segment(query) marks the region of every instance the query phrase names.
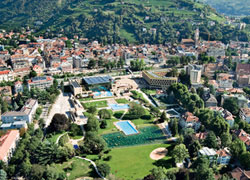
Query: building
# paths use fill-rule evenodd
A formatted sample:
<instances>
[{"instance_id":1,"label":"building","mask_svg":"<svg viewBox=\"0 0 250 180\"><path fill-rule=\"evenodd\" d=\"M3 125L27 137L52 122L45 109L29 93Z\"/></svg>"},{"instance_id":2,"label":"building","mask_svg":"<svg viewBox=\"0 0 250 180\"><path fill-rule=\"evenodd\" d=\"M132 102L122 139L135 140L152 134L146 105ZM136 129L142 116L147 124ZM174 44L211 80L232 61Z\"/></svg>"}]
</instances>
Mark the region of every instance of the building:
<instances>
[{"instance_id":1,"label":"building","mask_svg":"<svg viewBox=\"0 0 250 180\"><path fill-rule=\"evenodd\" d=\"M239 167L238 167L234 169L233 169L230 174L231 174L232 178L236 180L249 180L250 178L250 171L243 170Z\"/></svg>"},{"instance_id":2,"label":"building","mask_svg":"<svg viewBox=\"0 0 250 180\"><path fill-rule=\"evenodd\" d=\"M13 154L15 150L17 145L20 138L20 134L18 130L9 130L11 131L7 131L7 133L1 136L0 139L0 160L6 163L8 163Z\"/></svg>"},{"instance_id":3,"label":"building","mask_svg":"<svg viewBox=\"0 0 250 180\"><path fill-rule=\"evenodd\" d=\"M187 72L189 76L190 74L190 81L192 85L196 84L200 84L201 83L202 67L201 65L196 65L188 64L187 68Z\"/></svg>"},{"instance_id":4,"label":"building","mask_svg":"<svg viewBox=\"0 0 250 180\"><path fill-rule=\"evenodd\" d=\"M250 108L241 108L240 111L240 118L250 124Z\"/></svg>"},{"instance_id":5,"label":"building","mask_svg":"<svg viewBox=\"0 0 250 180\"><path fill-rule=\"evenodd\" d=\"M0 82L5 81L13 81L14 79L13 72L6 68L1 68L0 66Z\"/></svg>"},{"instance_id":6,"label":"building","mask_svg":"<svg viewBox=\"0 0 250 180\"><path fill-rule=\"evenodd\" d=\"M16 83L15 81L14 87L14 91L16 94L24 92L23 91L23 85L21 81L17 81Z\"/></svg>"},{"instance_id":7,"label":"building","mask_svg":"<svg viewBox=\"0 0 250 180\"><path fill-rule=\"evenodd\" d=\"M113 80L111 76L95 76L91 77L84 77L82 80L83 85L84 85L87 90L99 91L103 91L112 89L112 86Z\"/></svg>"},{"instance_id":8,"label":"building","mask_svg":"<svg viewBox=\"0 0 250 180\"><path fill-rule=\"evenodd\" d=\"M195 45L195 41L192 39L182 39L181 44L185 45L187 47L194 47Z\"/></svg>"},{"instance_id":9,"label":"building","mask_svg":"<svg viewBox=\"0 0 250 180\"><path fill-rule=\"evenodd\" d=\"M167 90L169 86L171 86L173 84L178 82L178 78L176 77L166 77L167 72L165 71L143 71L142 73L142 77L145 79L149 86L149 88L158 89Z\"/></svg>"},{"instance_id":10,"label":"building","mask_svg":"<svg viewBox=\"0 0 250 180\"><path fill-rule=\"evenodd\" d=\"M35 77L31 78L28 82L28 89L30 90L32 88L38 88L43 90L52 86L53 84L53 78L49 76L43 76L41 77Z\"/></svg>"},{"instance_id":11,"label":"building","mask_svg":"<svg viewBox=\"0 0 250 180\"><path fill-rule=\"evenodd\" d=\"M33 119L33 115L35 114L36 110L38 107L38 101L33 99L29 99L25 104L20 111L12 111L6 112L0 116L3 124L0 127L2 129L15 129L26 128L27 126L27 124L31 123Z\"/></svg>"},{"instance_id":12,"label":"building","mask_svg":"<svg viewBox=\"0 0 250 180\"><path fill-rule=\"evenodd\" d=\"M245 132L244 130L240 129L239 130L235 130L234 133L240 140L244 142L248 150L250 150L250 135Z\"/></svg>"},{"instance_id":13,"label":"building","mask_svg":"<svg viewBox=\"0 0 250 180\"><path fill-rule=\"evenodd\" d=\"M171 109L166 110L166 113L167 117L171 119L174 118L180 119L181 116L180 113L175 110L176 109L171 108Z\"/></svg>"},{"instance_id":14,"label":"building","mask_svg":"<svg viewBox=\"0 0 250 180\"><path fill-rule=\"evenodd\" d=\"M201 124L198 117L195 116L191 113L190 112L186 112L184 116L182 118L179 123L182 128L193 128L196 132L199 129Z\"/></svg>"},{"instance_id":15,"label":"building","mask_svg":"<svg viewBox=\"0 0 250 180\"><path fill-rule=\"evenodd\" d=\"M240 108L244 108L248 106L248 100L244 95L240 94L223 94L221 98L221 106L223 106L225 100L229 98L236 98L238 103L238 105Z\"/></svg>"},{"instance_id":16,"label":"building","mask_svg":"<svg viewBox=\"0 0 250 180\"><path fill-rule=\"evenodd\" d=\"M209 95L207 99L206 97L205 103L205 107L210 107L217 106L217 102L218 104L217 100L214 95L210 94Z\"/></svg>"},{"instance_id":17,"label":"building","mask_svg":"<svg viewBox=\"0 0 250 180\"><path fill-rule=\"evenodd\" d=\"M82 93L82 88L78 82L76 81L70 81L70 88L74 96L79 95L83 94Z\"/></svg>"},{"instance_id":18,"label":"building","mask_svg":"<svg viewBox=\"0 0 250 180\"><path fill-rule=\"evenodd\" d=\"M233 116L232 113L225 109L221 107L213 106L214 107L209 107L209 109L219 113L230 126L231 127L235 126L234 125L234 123L235 121Z\"/></svg>"},{"instance_id":19,"label":"building","mask_svg":"<svg viewBox=\"0 0 250 180\"><path fill-rule=\"evenodd\" d=\"M210 162L216 162L217 160L217 154L215 150L213 149L211 149L207 147L203 147L203 148L199 150L198 155L199 156L204 156L209 159Z\"/></svg>"},{"instance_id":20,"label":"building","mask_svg":"<svg viewBox=\"0 0 250 180\"><path fill-rule=\"evenodd\" d=\"M231 155L229 151L227 150L229 149L224 148L226 149L221 149L216 152L218 156L217 163L223 165L228 165L231 158Z\"/></svg>"}]
</instances>

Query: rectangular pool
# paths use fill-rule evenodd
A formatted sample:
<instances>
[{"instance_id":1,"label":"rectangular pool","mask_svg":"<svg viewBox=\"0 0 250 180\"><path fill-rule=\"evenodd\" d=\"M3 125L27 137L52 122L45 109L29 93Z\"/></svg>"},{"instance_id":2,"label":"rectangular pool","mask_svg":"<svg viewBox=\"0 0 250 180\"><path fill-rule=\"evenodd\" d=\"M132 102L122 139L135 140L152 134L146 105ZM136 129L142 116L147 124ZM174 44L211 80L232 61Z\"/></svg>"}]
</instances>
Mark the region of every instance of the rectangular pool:
<instances>
[{"instance_id":1,"label":"rectangular pool","mask_svg":"<svg viewBox=\"0 0 250 180\"><path fill-rule=\"evenodd\" d=\"M122 105L120 104L109 104L109 107L113 110L120 110L129 109L129 105L127 104Z\"/></svg>"},{"instance_id":2,"label":"rectangular pool","mask_svg":"<svg viewBox=\"0 0 250 180\"><path fill-rule=\"evenodd\" d=\"M125 136L126 135L138 134L140 132L138 131L137 131L133 125L128 121L119 121L121 122L117 122L116 125L117 126L119 127L117 128L124 132Z\"/></svg>"}]
</instances>

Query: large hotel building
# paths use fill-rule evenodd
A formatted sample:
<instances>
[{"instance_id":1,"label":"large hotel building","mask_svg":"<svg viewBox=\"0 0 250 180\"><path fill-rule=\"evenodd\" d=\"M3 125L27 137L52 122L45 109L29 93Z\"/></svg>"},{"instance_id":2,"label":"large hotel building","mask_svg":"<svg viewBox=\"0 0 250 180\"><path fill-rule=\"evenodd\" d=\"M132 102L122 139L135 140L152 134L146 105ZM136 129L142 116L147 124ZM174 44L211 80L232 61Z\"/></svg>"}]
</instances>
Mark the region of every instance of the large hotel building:
<instances>
[{"instance_id":1,"label":"large hotel building","mask_svg":"<svg viewBox=\"0 0 250 180\"><path fill-rule=\"evenodd\" d=\"M142 74L143 77L149 85L149 88L158 89L167 90L169 86L171 86L173 84L178 82L178 78L176 77L166 77L167 71L143 71Z\"/></svg>"}]
</instances>

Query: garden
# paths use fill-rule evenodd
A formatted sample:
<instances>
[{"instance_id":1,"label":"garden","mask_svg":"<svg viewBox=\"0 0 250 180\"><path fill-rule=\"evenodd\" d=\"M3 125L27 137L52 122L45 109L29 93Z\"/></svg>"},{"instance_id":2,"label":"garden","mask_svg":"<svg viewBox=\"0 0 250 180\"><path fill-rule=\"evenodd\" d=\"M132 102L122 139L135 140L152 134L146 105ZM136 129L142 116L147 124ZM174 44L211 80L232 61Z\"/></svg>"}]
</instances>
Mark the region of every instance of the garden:
<instances>
[{"instance_id":1,"label":"garden","mask_svg":"<svg viewBox=\"0 0 250 180\"><path fill-rule=\"evenodd\" d=\"M119 104L129 104L130 102L126 99L124 98L120 98L122 99L115 99L115 101Z\"/></svg>"},{"instance_id":2,"label":"garden","mask_svg":"<svg viewBox=\"0 0 250 180\"><path fill-rule=\"evenodd\" d=\"M158 127L154 126L150 126L146 127L140 128L137 130L141 133L135 135L127 136L122 133L123 132L119 132L108 134L106 134L102 135L102 136L107 143L110 148L126 146L132 146L145 144L164 143L166 139L166 138L162 132Z\"/></svg>"},{"instance_id":3,"label":"garden","mask_svg":"<svg viewBox=\"0 0 250 180\"><path fill-rule=\"evenodd\" d=\"M105 100L103 101L96 101L92 102L82 103L83 107L86 109L88 109L90 107L94 107L99 108L108 107L107 101Z\"/></svg>"}]
</instances>

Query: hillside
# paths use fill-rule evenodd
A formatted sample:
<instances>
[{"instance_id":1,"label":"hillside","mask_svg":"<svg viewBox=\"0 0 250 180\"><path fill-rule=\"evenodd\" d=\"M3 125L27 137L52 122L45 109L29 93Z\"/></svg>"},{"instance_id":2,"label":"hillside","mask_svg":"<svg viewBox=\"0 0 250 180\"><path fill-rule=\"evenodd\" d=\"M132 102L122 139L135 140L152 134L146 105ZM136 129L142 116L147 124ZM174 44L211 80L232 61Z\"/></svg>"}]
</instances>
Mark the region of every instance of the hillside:
<instances>
[{"instance_id":1,"label":"hillside","mask_svg":"<svg viewBox=\"0 0 250 180\"><path fill-rule=\"evenodd\" d=\"M220 13L222 13L228 15L239 16L246 15L250 15L250 0L199 0L202 2L206 2L204 3L208 4L213 7Z\"/></svg>"},{"instance_id":2,"label":"hillside","mask_svg":"<svg viewBox=\"0 0 250 180\"><path fill-rule=\"evenodd\" d=\"M182 38L189 38L193 37L195 28L199 27L201 32L201 37L205 39L227 41L230 39L237 39L239 35L240 40L248 40L247 35L241 32L237 32L232 28L222 26L220 23L224 21L224 17L216 13L213 9L208 6L188 0L97 0L6 0L1 0L0 5L0 28L10 29L28 26L36 29L37 33L46 33L48 37L58 33L73 37L73 35L78 35L89 38L91 40L98 40L103 43L142 43L146 42L153 43L162 43L166 41L176 42ZM217 23L213 26L208 26L211 21Z\"/></svg>"}]
</instances>

